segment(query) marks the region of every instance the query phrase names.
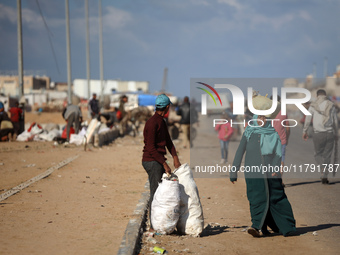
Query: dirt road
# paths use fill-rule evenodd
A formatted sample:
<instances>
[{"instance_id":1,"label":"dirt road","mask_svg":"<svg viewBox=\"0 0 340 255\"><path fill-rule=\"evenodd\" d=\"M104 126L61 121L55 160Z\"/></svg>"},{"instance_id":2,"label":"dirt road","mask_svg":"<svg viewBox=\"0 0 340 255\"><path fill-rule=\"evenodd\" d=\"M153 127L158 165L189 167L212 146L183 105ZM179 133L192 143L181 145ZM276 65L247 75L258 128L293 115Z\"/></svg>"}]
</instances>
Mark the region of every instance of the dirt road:
<instances>
[{"instance_id":1,"label":"dirt road","mask_svg":"<svg viewBox=\"0 0 340 255\"><path fill-rule=\"evenodd\" d=\"M262 253L275 254L336 254L340 248L339 241L340 220L339 215L339 186L339 179L333 181L334 185L321 185L319 179L309 179L310 185L299 185L302 179L285 179L287 195L292 206L296 221L296 226L300 236L286 237L278 235L258 239L251 237L244 229L251 225L251 221L244 178L239 178L236 184L231 183L226 174L212 175L207 178L198 178L207 175L197 174L193 169L203 208L206 227L200 239L187 236L179 236L175 234L168 236L154 236L158 243L153 244L144 237L143 242L143 247L140 254L150 254L153 246L163 247L171 254L249 254L258 254ZM197 138L194 142L194 147L191 151L191 158L200 163L211 162L219 163L220 159L219 143L216 134L210 130L205 121L201 119ZM295 129L288 152L287 160L295 161L302 152L310 157L300 159L308 162L313 162L313 147L299 142L297 146L291 145L298 139L302 140L299 131ZM229 162L233 160L239 141L234 141L229 144ZM321 195L329 194L327 199Z\"/></svg>"},{"instance_id":2,"label":"dirt road","mask_svg":"<svg viewBox=\"0 0 340 255\"><path fill-rule=\"evenodd\" d=\"M2 191L29 179L64 159L76 155L80 155L76 160L13 196L0 203L0 236L1 254L113 254L117 253L127 223L143 191L147 176L141 165L143 141L141 137L117 139L111 145L85 152L83 147L71 147L56 146L48 142L35 142L23 143L17 142L0 144L0 187ZM293 187L287 188L287 193L293 208L297 222L297 226L303 235L286 238L279 236L255 239L243 232L244 228L250 225L249 205L245 194L245 184L243 178L233 185L225 178L196 178L204 211L205 223L210 225L204 230L201 238L174 235L166 236L156 236L157 244L145 243L140 254L150 254L149 249L156 245L167 249L170 254L244 254L259 253L265 251L270 254L336 254L339 248L338 236L329 235L340 221L311 220L310 215L305 214L300 199L295 199L300 191ZM194 146L206 151L206 157L217 157L219 161L218 153L213 149L218 143L216 136L205 136L202 141L195 141ZM189 162L190 156L189 150L184 150L176 143L182 163ZM230 145L231 159L237 147L237 141ZM329 224L329 227L318 227L319 224ZM313 186L305 184L305 188ZM318 235L312 235L315 230ZM327 216L327 210L323 212Z\"/></svg>"},{"instance_id":3,"label":"dirt road","mask_svg":"<svg viewBox=\"0 0 340 255\"><path fill-rule=\"evenodd\" d=\"M1 231L0 236L1 254L115 254L118 250L126 226L144 187L146 180L146 175L141 167L140 158L142 145L141 140L127 137L118 140L112 145L90 151L85 152L82 147L72 147L66 148L62 146L55 147L51 142L40 142L22 143L18 142L1 144L0 162L4 164L0 166L0 189L3 191L33 177L62 160L74 155L80 155L77 159L64 167L54 172L48 177L37 182L15 195L1 202L0 217L0 223Z\"/></svg>"}]
</instances>

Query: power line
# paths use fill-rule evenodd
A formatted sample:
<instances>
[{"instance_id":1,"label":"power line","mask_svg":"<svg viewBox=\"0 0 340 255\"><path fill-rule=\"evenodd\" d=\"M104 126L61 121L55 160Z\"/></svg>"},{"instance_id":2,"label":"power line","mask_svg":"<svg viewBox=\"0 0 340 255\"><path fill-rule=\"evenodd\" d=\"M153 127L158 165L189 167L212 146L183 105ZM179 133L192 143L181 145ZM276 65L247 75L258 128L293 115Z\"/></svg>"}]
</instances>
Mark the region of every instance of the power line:
<instances>
[{"instance_id":1,"label":"power line","mask_svg":"<svg viewBox=\"0 0 340 255\"><path fill-rule=\"evenodd\" d=\"M45 19L43 14L38 0L36 0L37 5L40 13L41 18L42 17L44 24L45 27L47 31L49 42L53 55L54 60L58 71L59 76L61 74L60 71L56 56L53 44L51 37L52 35L53 37L53 33L50 30Z\"/></svg>"}]
</instances>

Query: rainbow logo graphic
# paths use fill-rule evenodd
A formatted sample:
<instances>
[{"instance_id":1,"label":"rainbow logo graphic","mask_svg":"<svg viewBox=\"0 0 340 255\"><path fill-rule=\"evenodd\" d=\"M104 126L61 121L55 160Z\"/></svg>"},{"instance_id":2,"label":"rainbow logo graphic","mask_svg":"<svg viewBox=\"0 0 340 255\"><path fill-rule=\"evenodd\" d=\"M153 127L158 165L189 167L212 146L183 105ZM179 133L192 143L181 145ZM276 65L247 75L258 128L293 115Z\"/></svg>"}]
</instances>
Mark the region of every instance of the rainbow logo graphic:
<instances>
[{"instance_id":1,"label":"rainbow logo graphic","mask_svg":"<svg viewBox=\"0 0 340 255\"><path fill-rule=\"evenodd\" d=\"M220 97L216 90L211 86L207 84L200 82L196 82L207 87L212 91L214 92L214 93L217 97L218 98L221 105L222 107L222 102ZM214 97L211 92L206 89L200 87L196 87L199 89L204 91L208 94L210 95L210 96L213 100L216 106L217 104L217 103Z\"/></svg>"}]
</instances>

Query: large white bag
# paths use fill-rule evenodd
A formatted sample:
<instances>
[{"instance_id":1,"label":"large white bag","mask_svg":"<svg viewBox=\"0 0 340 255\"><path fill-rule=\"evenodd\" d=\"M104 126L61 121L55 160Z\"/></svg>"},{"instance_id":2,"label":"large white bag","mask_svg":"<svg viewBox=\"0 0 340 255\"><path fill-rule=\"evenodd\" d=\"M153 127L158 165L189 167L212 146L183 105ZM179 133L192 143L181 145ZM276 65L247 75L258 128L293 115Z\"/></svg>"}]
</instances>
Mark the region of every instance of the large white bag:
<instances>
[{"instance_id":1,"label":"large white bag","mask_svg":"<svg viewBox=\"0 0 340 255\"><path fill-rule=\"evenodd\" d=\"M155 193L151 206L151 222L154 229L158 232L162 234L171 234L175 230L179 217L180 193L179 188L179 184L177 180L168 180L163 178L162 183L160 183Z\"/></svg>"},{"instance_id":2,"label":"large white bag","mask_svg":"<svg viewBox=\"0 0 340 255\"><path fill-rule=\"evenodd\" d=\"M173 172L178 176L181 198L180 205L180 215L179 220L177 224L177 229L180 233L185 234L192 235L197 237L202 233L204 226L204 221L203 212L196 183L195 183L192 172L189 165L187 163L182 165L177 169Z\"/></svg>"}]
</instances>

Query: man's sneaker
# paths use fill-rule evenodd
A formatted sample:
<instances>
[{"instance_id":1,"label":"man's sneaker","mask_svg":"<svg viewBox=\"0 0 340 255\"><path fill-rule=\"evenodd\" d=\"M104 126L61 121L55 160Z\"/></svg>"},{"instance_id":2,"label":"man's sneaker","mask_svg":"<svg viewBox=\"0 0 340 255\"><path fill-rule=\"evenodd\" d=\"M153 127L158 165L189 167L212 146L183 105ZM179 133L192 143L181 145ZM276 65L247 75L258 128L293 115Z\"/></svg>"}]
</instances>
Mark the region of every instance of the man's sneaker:
<instances>
[{"instance_id":1,"label":"man's sneaker","mask_svg":"<svg viewBox=\"0 0 340 255\"><path fill-rule=\"evenodd\" d=\"M262 233L258 230L254 228L250 227L252 228L249 228L247 232L249 233L247 234L249 234L256 238L262 237Z\"/></svg>"}]
</instances>

